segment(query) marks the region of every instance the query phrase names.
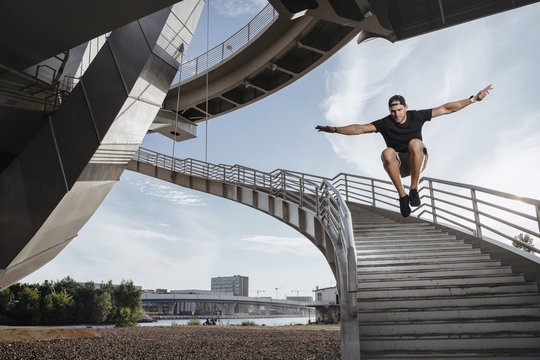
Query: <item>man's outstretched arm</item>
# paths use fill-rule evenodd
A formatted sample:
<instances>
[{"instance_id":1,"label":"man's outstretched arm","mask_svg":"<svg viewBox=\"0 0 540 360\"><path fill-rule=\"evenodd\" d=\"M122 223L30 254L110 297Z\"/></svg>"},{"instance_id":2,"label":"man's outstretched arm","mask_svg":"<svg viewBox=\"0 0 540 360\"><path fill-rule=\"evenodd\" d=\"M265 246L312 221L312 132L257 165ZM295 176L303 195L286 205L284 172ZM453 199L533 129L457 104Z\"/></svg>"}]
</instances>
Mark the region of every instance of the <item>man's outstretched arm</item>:
<instances>
[{"instance_id":1,"label":"man's outstretched arm","mask_svg":"<svg viewBox=\"0 0 540 360\"><path fill-rule=\"evenodd\" d=\"M447 103L441 106L432 109L432 117L453 113L454 112L460 110L476 101L482 101L489 93L489 91L493 89L491 84L485 88L481 90L475 95L470 98L458 101Z\"/></svg>"},{"instance_id":2,"label":"man's outstretched arm","mask_svg":"<svg viewBox=\"0 0 540 360\"><path fill-rule=\"evenodd\" d=\"M372 124L353 124L349 125L340 127L328 126L323 126L319 125L315 127L319 132L336 133L347 135L357 135L376 132L376 127Z\"/></svg>"}]
</instances>

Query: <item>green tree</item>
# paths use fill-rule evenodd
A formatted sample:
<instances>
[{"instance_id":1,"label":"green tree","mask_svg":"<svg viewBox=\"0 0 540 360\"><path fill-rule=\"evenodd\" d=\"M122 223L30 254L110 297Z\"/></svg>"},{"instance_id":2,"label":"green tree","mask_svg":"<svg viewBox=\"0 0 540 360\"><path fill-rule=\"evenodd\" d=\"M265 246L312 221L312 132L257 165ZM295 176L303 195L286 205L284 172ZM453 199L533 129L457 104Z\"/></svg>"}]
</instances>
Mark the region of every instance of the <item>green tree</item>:
<instances>
[{"instance_id":1,"label":"green tree","mask_svg":"<svg viewBox=\"0 0 540 360\"><path fill-rule=\"evenodd\" d=\"M95 297L96 291L95 286L93 282L88 282L83 285L79 284L77 293L75 314L77 323L90 323L93 314L93 310L95 306Z\"/></svg>"},{"instance_id":2,"label":"green tree","mask_svg":"<svg viewBox=\"0 0 540 360\"><path fill-rule=\"evenodd\" d=\"M5 313L7 309L8 304L14 299L14 295L13 294L9 288L6 289L0 292L0 313Z\"/></svg>"},{"instance_id":3,"label":"green tree","mask_svg":"<svg viewBox=\"0 0 540 360\"><path fill-rule=\"evenodd\" d=\"M128 307L120 307L117 314L115 324L116 327L133 327L138 325L138 321L141 313L138 309L132 309Z\"/></svg>"},{"instance_id":4,"label":"green tree","mask_svg":"<svg viewBox=\"0 0 540 360\"><path fill-rule=\"evenodd\" d=\"M57 323L61 324L65 324L74 323L74 316L75 302L72 295L65 288L58 293L54 292L51 294L52 296L54 311Z\"/></svg>"},{"instance_id":5,"label":"green tree","mask_svg":"<svg viewBox=\"0 0 540 360\"><path fill-rule=\"evenodd\" d=\"M142 310L141 299L142 291L135 287L132 281L127 281L123 280L120 285L114 288L114 300L116 307L115 322L116 326L135 326L139 318L143 311Z\"/></svg>"},{"instance_id":6,"label":"green tree","mask_svg":"<svg viewBox=\"0 0 540 360\"><path fill-rule=\"evenodd\" d=\"M40 313L40 294L38 290L33 288L29 286L24 286L17 294L14 300L15 303L13 308L12 313L17 320L23 323L28 324L38 324L41 318Z\"/></svg>"},{"instance_id":7,"label":"green tree","mask_svg":"<svg viewBox=\"0 0 540 360\"><path fill-rule=\"evenodd\" d=\"M520 234L514 237L514 239L518 240L527 244L531 246L534 246L534 241L533 237L528 234L526 234L520 233ZM524 246L517 242L513 241L513 243L512 243L514 247L522 249L527 252L531 253L535 252L534 251Z\"/></svg>"},{"instance_id":8,"label":"green tree","mask_svg":"<svg viewBox=\"0 0 540 360\"><path fill-rule=\"evenodd\" d=\"M51 293L47 293L46 295L41 297L41 322L45 324L52 324L56 322L55 315L55 311L53 301L53 295L52 291Z\"/></svg>"},{"instance_id":9,"label":"green tree","mask_svg":"<svg viewBox=\"0 0 540 360\"><path fill-rule=\"evenodd\" d=\"M98 291L93 296L94 300L93 301L94 306L93 306L91 315L90 319L90 323L100 324L104 322L109 318L110 318L113 307L113 301L112 303L111 293L107 291Z\"/></svg>"}]
</instances>

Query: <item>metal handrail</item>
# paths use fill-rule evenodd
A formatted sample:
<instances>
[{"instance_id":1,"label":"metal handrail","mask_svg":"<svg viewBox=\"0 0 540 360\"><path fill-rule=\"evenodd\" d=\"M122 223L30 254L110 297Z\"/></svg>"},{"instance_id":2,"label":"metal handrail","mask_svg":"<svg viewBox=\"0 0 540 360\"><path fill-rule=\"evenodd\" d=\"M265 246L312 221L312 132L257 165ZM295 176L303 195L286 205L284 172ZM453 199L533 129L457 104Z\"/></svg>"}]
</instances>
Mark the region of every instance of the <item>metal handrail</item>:
<instances>
[{"instance_id":1,"label":"metal handrail","mask_svg":"<svg viewBox=\"0 0 540 360\"><path fill-rule=\"evenodd\" d=\"M321 213L326 208L333 212L337 210L338 217L329 217L330 222L341 239L345 252L347 268L345 272L347 279L347 291L352 293L357 291L357 270L356 250L352 223L352 219L350 211L339 191L327 180L323 180L320 189L322 194L328 194L328 196L321 197L322 202L320 205ZM337 203L330 201L335 199Z\"/></svg>"},{"instance_id":2,"label":"metal handrail","mask_svg":"<svg viewBox=\"0 0 540 360\"><path fill-rule=\"evenodd\" d=\"M172 82L171 86L184 82L217 66L250 43L256 38L271 24L278 18L278 12L268 3L251 21L223 42L206 52L193 59L182 64L179 71Z\"/></svg>"},{"instance_id":3,"label":"metal handrail","mask_svg":"<svg viewBox=\"0 0 540 360\"><path fill-rule=\"evenodd\" d=\"M514 238L519 233L527 234L535 238L540 238L540 201L482 187L427 177L422 177L419 182L419 193L423 202L421 206L413 210L413 215L436 224L440 223L456 227L481 239L487 237L502 241L510 240L540 255L540 249ZM321 184L326 182L347 201L354 202L396 211L399 207L396 201L398 194L390 181L363 176L341 173L332 178L328 178L310 174L279 169L266 173L236 165L229 167L223 165L210 165L221 169L223 173L250 172L265 180L261 183L253 183L263 191L267 188L270 194L304 201L302 205L320 215L320 202L309 201L309 196L316 192L315 187L319 186L318 192L322 192ZM195 175L205 175L203 171L193 171L200 167L211 166L198 160L186 159L192 163L191 172ZM230 176L222 180L232 181ZM269 188L266 184L267 178L270 184ZM301 181L305 186L300 186Z\"/></svg>"},{"instance_id":4,"label":"metal handrail","mask_svg":"<svg viewBox=\"0 0 540 360\"><path fill-rule=\"evenodd\" d=\"M449 224L459 228L466 233L470 233L481 239L487 235L491 238L501 241L509 240L521 245L531 251L540 254L540 249L525 243L515 238L518 233L524 233L536 238L540 238L540 201L535 199L515 195L478 186L442 180L429 177L422 177L419 182L419 193L423 201L421 206L413 210L414 215L434 223ZM391 182L362 176L340 173L330 180L333 184L338 184L338 188L348 201L397 210L399 207L396 200L398 196L396 191ZM366 193L371 195L371 200L366 197ZM366 184L364 180L369 180L371 185Z\"/></svg>"},{"instance_id":5,"label":"metal handrail","mask_svg":"<svg viewBox=\"0 0 540 360\"><path fill-rule=\"evenodd\" d=\"M482 240L485 231L489 232L489 237L498 240L510 240L540 255L540 250L515 238L518 233L524 233L540 239L540 201L535 199L515 195L478 186L426 177L422 177L419 182L419 193L423 201L421 206L413 210L418 217L436 223L444 223L456 226L467 233L471 233ZM355 202L395 210L399 209L397 202L398 195L391 181L344 173L340 173L331 179L309 174L302 175L313 180L318 179L327 179L340 191L347 201ZM491 201L478 197L482 194L496 199ZM453 187L453 191L442 187Z\"/></svg>"}]
</instances>

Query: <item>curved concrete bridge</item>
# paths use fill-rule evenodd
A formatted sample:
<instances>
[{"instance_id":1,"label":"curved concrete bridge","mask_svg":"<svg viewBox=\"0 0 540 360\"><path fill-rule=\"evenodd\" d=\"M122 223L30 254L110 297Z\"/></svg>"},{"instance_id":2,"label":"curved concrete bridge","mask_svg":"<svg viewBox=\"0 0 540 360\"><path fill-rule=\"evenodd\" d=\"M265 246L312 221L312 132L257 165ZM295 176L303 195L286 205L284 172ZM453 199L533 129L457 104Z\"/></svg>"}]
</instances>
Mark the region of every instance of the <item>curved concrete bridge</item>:
<instances>
[{"instance_id":1,"label":"curved concrete bridge","mask_svg":"<svg viewBox=\"0 0 540 360\"><path fill-rule=\"evenodd\" d=\"M144 149L139 149L127 169L192 189L218 196L252 207L276 218L299 231L323 253L335 275L340 298L341 312L342 359L469 358L531 359L540 357L540 258L496 240L481 236L481 232L490 232L502 239L513 239L511 231L521 231L540 238L540 201L516 196L478 187L426 178L420 180L420 193L424 204L415 211L418 217L404 219L395 211L397 195L388 181L339 173L333 180L280 169L269 173L239 166L215 165L191 159L178 159ZM538 255L540 250L530 245L521 244ZM502 230L509 225L514 230Z\"/></svg>"}]
</instances>

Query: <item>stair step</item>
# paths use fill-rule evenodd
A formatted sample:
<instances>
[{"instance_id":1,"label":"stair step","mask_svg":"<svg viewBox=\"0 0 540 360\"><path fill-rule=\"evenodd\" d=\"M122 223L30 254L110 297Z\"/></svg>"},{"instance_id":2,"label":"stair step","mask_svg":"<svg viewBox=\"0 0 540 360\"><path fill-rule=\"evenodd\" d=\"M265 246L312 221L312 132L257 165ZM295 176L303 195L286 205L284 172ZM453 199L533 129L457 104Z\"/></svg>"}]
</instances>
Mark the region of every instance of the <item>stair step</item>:
<instances>
[{"instance_id":1,"label":"stair step","mask_svg":"<svg viewBox=\"0 0 540 360\"><path fill-rule=\"evenodd\" d=\"M533 318L529 320L520 319L516 320L509 319L496 321L487 319L483 320L472 320L442 321L406 321L386 323L360 323L360 334L365 337L386 336L394 336L398 335L402 336L425 335L445 335L449 336L452 334L483 334L507 332L512 333L526 332L524 333L536 332L540 327L540 318Z\"/></svg>"},{"instance_id":2,"label":"stair step","mask_svg":"<svg viewBox=\"0 0 540 360\"><path fill-rule=\"evenodd\" d=\"M398 229L392 230L386 229L360 230L356 229L354 232L355 237L378 237L388 235L392 236L401 235L411 236L428 234L435 235L453 236L440 230L434 229L412 229L408 230Z\"/></svg>"},{"instance_id":3,"label":"stair step","mask_svg":"<svg viewBox=\"0 0 540 360\"><path fill-rule=\"evenodd\" d=\"M490 308L473 307L467 308L445 308L425 309L395 311L387 310L377 312L373 311L369 312L365 311L359 312L358 317L361 324L365 324L375 322L390 322L409 321L413 322L422 321L432 321L436 320L440 321L444 320L449 321L472 320L485 319L499 319L506 318L510 319L533 317L540 321L540 309L539 305L523 305L519 306L502 306Z\"/></svg>"},{"instance_id":4,"label":"stair step","mask_svg":"<svg viewBox=\"0 0 540 360\"><path fill-rule=\"evenodd\" d=\"M387 240L419 240L426 239L424 240L435 239L456 239L455 235L451 235L440 233L442 234L416 234L412 235L404 234L382 234L374 236L357 236L355 233L355 241L364 241Z\"/></svg>"},{"instance_id":5,"label":"stair step","mask_svg":"<svg viewBox=\"0 0 540 360\"><path fill-rule=\"evenodd\" d=\"M410 309L426 309L448 307L446 308L457 307L491 306L520 305L535 305L540 304L540 293L535 292L529 293L520 293L500 294L480 295L453 297L437 297L403 298L381 299L365 300L359 301L358 305L359 311L367 311L382 310L386 309L390 311Z\"/></svg>"},{"instance_id":6,"label":"stair step","mask_svg":"<svg viewBox=\"0 0 540 360\"><path fill-rule=\"evenodd\" d=\"M452 250L470 250L474 248L469 244L447 244L449 245L441 244L423 244L416 247L406 246L390 246L386 247L366 246L357 246L356 248L359 255L382 253L394 253L398 254L403 252L412 253L416 253L421 254L425 252L441 251Z\"/></svg>"},{"instance_id":7,"label":"stair step","mask_svg":"<svg viewBox=\"0 0 540 360\"><path fill-rule=\"evenodd\" d=\"M369 273L358 272L357 275L359 282L367 280L405 279L417 279L438 278L467 277L482 275L503 275L512 274L512 269L508 266L504 267L493 267L485 268L447 269L441 268L438 270L421 270L397 272L398 271L392 271Z\"/></svg>"},{"instance_id":8,"label":"stair step","mask_svg":"<svg viewBox=\"0 0 540 360\"><path fill-rule=\"evenodd\" d=\"M358 249L363 246L374 246L382 248L386 247L390 247L405 246L414 247L422 245L435 246L447 244L459 244L463 245L466 243L462 240L452 239L447 238L443 238L435 239L433 238L428 240L422 239L419 240L415 239L402 239L398 240L394 239L360 240L356 239L355 242L356 248Z\"/></svg>"},{"instance_id":9,"label":"stair step","mask_svg":"<svg viewBox=\"0 0 540 360\"><path fill-rule=\"evenodd\" d=\"M408 280L402 279L398 281L392 279L388 280L364 281L357 284L360 289L398 288L402 289L425 287L434 287L457 286L457 287L483 285L511 283L520 283L525 281L522 275L506 275L485 275L468 278L457 278L425 279L412 279Z\"/></svg>"},{"instance_id":10,"label":"stair step","mask_svg":"<svg viewBox=\"0 0 540 360\"><path fill-rule=\"evenodd\" d=\"M475 261L449 262L439 263L441 262L426 263L394 264L372 265L367 265L361 264L357 265L358 274L383 273L399 273L423 271L436 270L450 270L479 269L477 270L495 268L501 268L500 262L495 260L486 260L482 261Z\"/></svg>"},{"instance_id":11,"label":"stair step","mask_svg":"<svg viewBox=\"0 0 540 360\"><path fill-rule=\"evenodd\" d=\"M471 255L462 255L457 260L454 256L443 257L441 256L437 258L433 257L401 258L385 258L379 259L375 258L369 259L359 259L357 263L361 266L379 265L377 266L392 265L419 264L445 264L449 263L458 262L462 263L468 260L472 262L479 261L492 261L488 254L473 254Z\"/></svg>"},{"instance_id":12,"label":"stair step","mask_svg":"<svg viewBox=\"0 0 540 360\"><path fill-rule=\"evenodd\" d=\"M505 294L513 292L517 293L526 292L533 292L538 291L536 283L528 282L529 283L506 284L490 284L479 286L451 286L415 288L403 289L390 288L370 289L363 289L357 293L357 298L359 302L365 299L379 299L383 298L388 299L396 297L405 298L431 297L438 296L451 296L474 295Z\"/></svg>"},{"instance_id":13,"label":"stair step","mask_svg":"<svg viewBox=\"0 0 540 360\"><path fill-rule=\"evenodd\" d=\"M433 225L428 223L402 223L391 220L387 221L388 228L411 229L429 228L434 229L436 228ZM373 228L381 228L377 223L377 225L366 223L368 224L357 221L353 215L353 229L360 228L358 229Z\"/></svg>"},{"instance_id":14,"label":"stair step","mask_svg":"<svg viewBox=\"0 0 540 360\"><path fill-rule=\"evenodd\" d=\"M407 351L403 350L397 351L369 352L362 352L360 357L364 360L374 359L381 360L394 360L417 359L427 359L431 360L435 359L442 360L466 360L483 359L512 360L539 360L538 349L497 349L493 351L489 350L479 352L481 351L436 351Z\"/></svg>"},{"instance_id":15,"label":"stair step","mask_svg":"<svg viewBox=\"0 0 540 360\"><path fill-rule=\"evenodd\" d=\"M466 255L473 255L481 253L479 249L472 249L444 250L414 251L390 253L388 254L383 253L375 254L357 254L358 261L367 260L373 260L380 259L378 260L391 259L401 259L405 258L407 259L427 257L433 259L439 256L443 257L451 257L453 258Z\"/></svg>"},{"instance_id":16,"label":"stair step","mask_svg":"<svg viewBox=\"0 0 540 360\"><path fill-rule=\"evenodd\" d=\"M447 336L434 337L426 336L417 336L413 335L409 337L401 336L373 337L361 337L360 347L364 352L398 350L396 351L411 350L435 351L456 350L470 350L474 351L483 350L488 350L497 355L502 350L522 349L535 350L540 349L540 333L515 334L509 333L491 334L488 337L483 334L471 333L473 334L461 334L455 337Z\"/></svg>"}]
</instances>

